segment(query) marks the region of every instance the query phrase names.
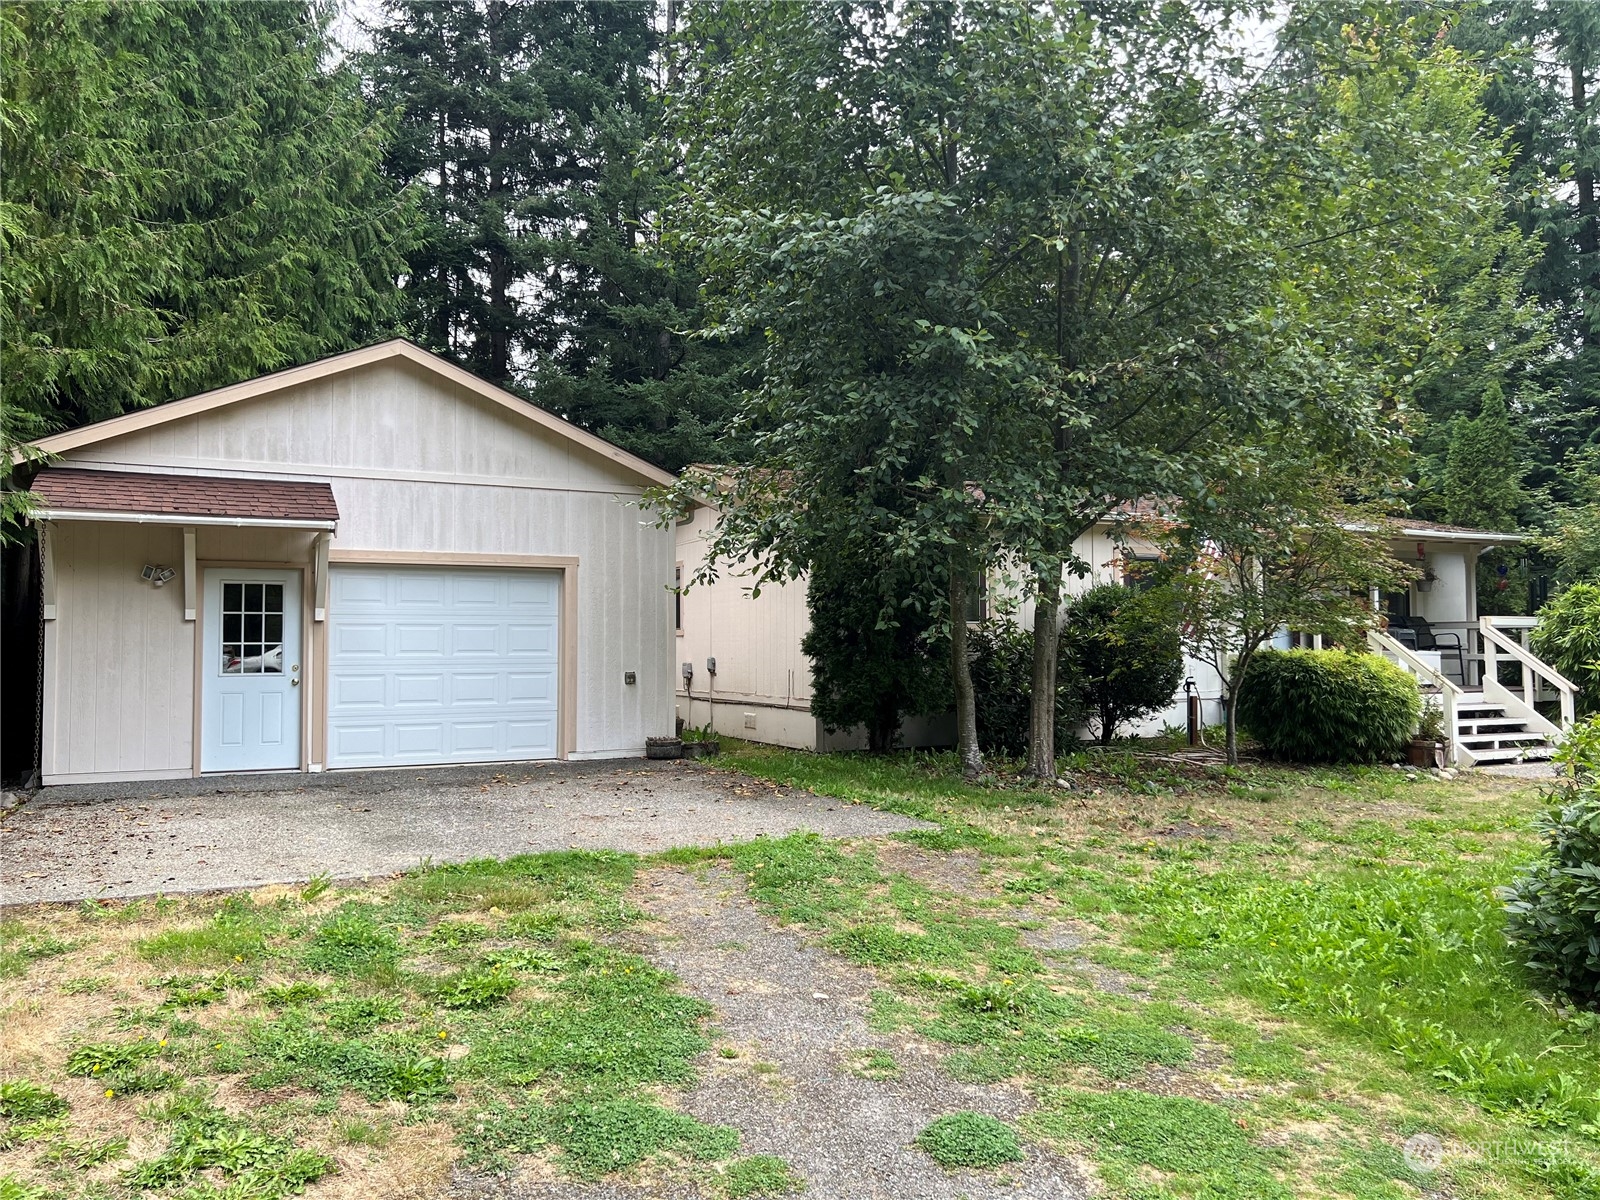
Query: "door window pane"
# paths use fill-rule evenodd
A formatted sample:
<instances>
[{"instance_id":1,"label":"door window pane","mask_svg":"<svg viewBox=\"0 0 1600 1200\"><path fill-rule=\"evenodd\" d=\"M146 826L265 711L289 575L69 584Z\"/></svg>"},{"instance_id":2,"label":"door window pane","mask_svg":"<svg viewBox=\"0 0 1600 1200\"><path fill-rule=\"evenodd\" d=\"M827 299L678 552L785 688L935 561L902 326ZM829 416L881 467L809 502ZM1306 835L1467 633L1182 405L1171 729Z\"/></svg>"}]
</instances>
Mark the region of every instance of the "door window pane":
<instances>
[{"instance_id":1,"label":"door window pane","mask_svg":"<svg viewBox=\"0 0 1600 1200\"><path fill-rule=\"evenodd\" d=\"M235 582L222 585L222 619L221 672L225 674L282 674L284 669L283 626L284 588L282 584L268 584Z\"/></svg>"}]
</instances>

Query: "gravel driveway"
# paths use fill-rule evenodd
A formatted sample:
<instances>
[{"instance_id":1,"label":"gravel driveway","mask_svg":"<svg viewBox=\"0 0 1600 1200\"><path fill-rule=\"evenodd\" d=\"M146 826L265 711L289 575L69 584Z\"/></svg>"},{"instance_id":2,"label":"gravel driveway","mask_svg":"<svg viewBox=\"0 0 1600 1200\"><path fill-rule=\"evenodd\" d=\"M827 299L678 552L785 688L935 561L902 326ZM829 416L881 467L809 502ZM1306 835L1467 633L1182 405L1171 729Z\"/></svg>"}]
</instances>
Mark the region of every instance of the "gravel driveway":
<instances>
[{"instance_id":1,"label":"gravel driveway","mask_svg":"<svg viewBox=\"0 0 1600 1200\"><path fill-rule=\"evenodd\" d=\"M948 1049L904 1033L890 1035L871 1030L867 1016L877 977L776 926L749 901L744 878L714 869L697 876L681 869L641 873L633 896L653 921L623 940L681 978L684 990L712 1005L719 1046L734 1052L731 1058L711 1049L698 1061L699 1081L683 1099L682 1108L707 1123L731 1125L741 1133L741 1154L778 1154L806 1179L805 1196L823 1200L1083 1200L1092 1191L1079 1165L1026 1142L1024 1161L991 1171L945 1171L911 1142L933 1118L971 1109L1013 1121L1033 1106L1026 1092L1011 1081L985 1085L956 1082L941 1067ZM508 1180L459 1168L442 1200L658 1200L667 1194L655 1187L546 1178L541 1170ZM872 1050L890 1055L899 1071L891 1078L863 1078L849 1069L852 1057ZM692 1188L669 1193L681 1200L709 1195Z\"/></svg>"},{"instance_id":2,"label":"gravel driveway","mask_svg":"<svg viewBox=\"0 0 1600 1200\"><path fill-rule=\"evenodd\" d=\"M571 848L653 852L677 846L708 846L805 829L832 836L868 836L922 827L922 823L697 763L621 761L282 776L249 776L49 789L0 820L0 905L244 887L305 880L319 873L350 879L400 872L427 861L441 863Z\"/></svg>"}]
</instances>

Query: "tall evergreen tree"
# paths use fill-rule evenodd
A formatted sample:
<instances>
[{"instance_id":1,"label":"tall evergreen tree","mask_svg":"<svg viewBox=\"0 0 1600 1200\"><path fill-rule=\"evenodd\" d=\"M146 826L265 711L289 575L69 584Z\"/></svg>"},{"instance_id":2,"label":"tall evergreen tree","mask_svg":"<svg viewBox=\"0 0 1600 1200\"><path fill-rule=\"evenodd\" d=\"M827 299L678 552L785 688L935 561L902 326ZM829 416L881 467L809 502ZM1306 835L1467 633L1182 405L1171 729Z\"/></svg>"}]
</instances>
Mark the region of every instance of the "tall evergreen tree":
<instances>
[{"instance_id":1,"label":"tall evergreen tree","mask_svg":"<svg viewBox=\"0 0 1600 1200\"><path fill-rule=\"evenodd\" d=\"M394 281L411 225L405 201L376 169L387 130L362 100L355 74L333 62L327 28L332 6L318 1L237 5L216 0L176 0L166 3L44 1L0 6L0 152L6 168L0 175L0 364L8 404L58 426L83 423L261 373L382 336L398 311ZM6 414L7 437L21 425Z\"/></svg>"},{"instance_id":2,"label":"tall evergreen tree","mask_svg":"<svg viewBox=\"0 0 1600 1200\"><path fill-rule=\"evenodd\" d=\"M699 278L662 252L654 215L669 178L647 148L659 116L655 6L647 0L389 0L364 66L375 102L398 112L401 128L384 167L396 181L421 183L425 192L425 238L409 258L403 283L410 326L420 341L474 371L671 468L712 453L736 356L689 342L684 333L694 326Z\"/></svg>"},{"instance_id":3,"label":"tall evergreen tree","mask_svg":"<svg viewBox=\"0 0 1600 1200\"><path fill-rule=\"evenodd\" d=\"M1557 502L1583 499L1571 493L1577 477L1562 466L1571 454L1600 445L1600 6L1563 0L1517 0L1511 3L1458 0L1444 8L1451 21L1451 43L1483 58L1491 73L1483 104L1489 117L1508 137L1514 152L1508 189L1510 219L1538 247L1537 257L1523 277L1525 293L1555 317L1556 351L1539 362L1537 387L1520 391L1511 417L1525 429L1533 449L1529 485L1548 489Z\"/></svg>"},{"instance_id":4,"label":"tall evergreen tree","mask_svg":"<svg viewBox=\"0 0 1600 1200\"><path fill-rule=\"evenodd\" d=\"M1521 484L1525 463L1500 390L1492 385L1483 395L1479 412L1475 417L1458 419L1453 426L1443 481L1443 496L1447 519L1453 523L1495 531L1515 531L1527 499Z\"/></svg>"}]
</instances>

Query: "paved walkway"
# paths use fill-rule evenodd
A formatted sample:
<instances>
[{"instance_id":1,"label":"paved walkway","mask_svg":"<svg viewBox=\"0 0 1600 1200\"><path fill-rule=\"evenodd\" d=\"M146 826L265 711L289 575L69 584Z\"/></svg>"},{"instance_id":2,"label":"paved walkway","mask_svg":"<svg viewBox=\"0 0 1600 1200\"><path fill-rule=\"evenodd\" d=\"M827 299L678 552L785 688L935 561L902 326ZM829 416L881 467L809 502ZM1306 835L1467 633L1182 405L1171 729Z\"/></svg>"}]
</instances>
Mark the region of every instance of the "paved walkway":
<instances>
[{"instance_id":1,"label":"paved walkway","mask_svg":"<svg viewBox=\"0 0 1600 1200\"><path fill-rule=\"evenodd\" d=\"M707 846L808 829L831 836L868 836L921 827L922 823L699 764L624 760L620 761L324 774L221 777L154 783L50 788L0 821L0 905L234 888L301 881L324 872L339 880L390 874L420 865L573 848L652 852L678 846Z\"/></svg>"}]
</instances>

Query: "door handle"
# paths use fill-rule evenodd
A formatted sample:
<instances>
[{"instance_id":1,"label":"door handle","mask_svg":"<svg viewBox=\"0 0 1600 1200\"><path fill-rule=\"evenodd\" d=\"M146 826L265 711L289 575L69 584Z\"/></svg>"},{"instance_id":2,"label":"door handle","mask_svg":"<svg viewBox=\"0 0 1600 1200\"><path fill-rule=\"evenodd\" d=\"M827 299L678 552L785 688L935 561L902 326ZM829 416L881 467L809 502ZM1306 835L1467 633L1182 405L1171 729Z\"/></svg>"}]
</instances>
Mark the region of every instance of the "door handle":
<instances>
[{"instance_id":1,"label":"door handle","mask_svg":"<svg viewBox=\"0 0 1600 1200\"><path fill-rule=\"evenodd\" d=\"M301 681L297 678L290 680L292 687L296 687L300 686Z\"/></svg>"}]
</instances>

